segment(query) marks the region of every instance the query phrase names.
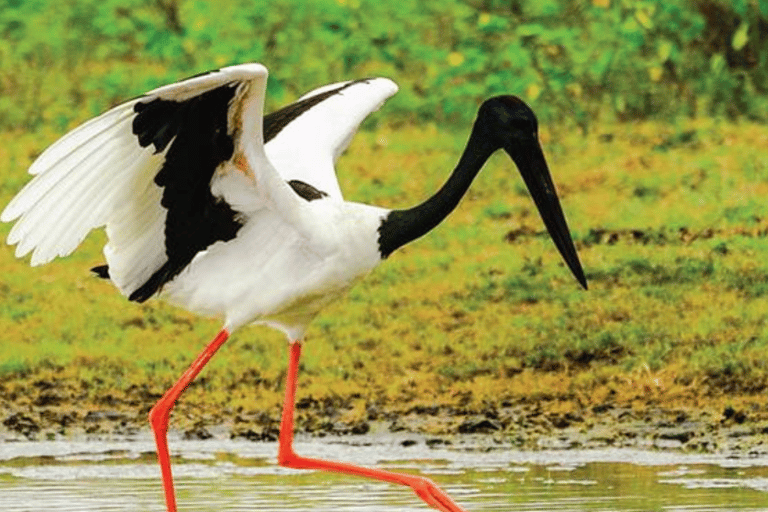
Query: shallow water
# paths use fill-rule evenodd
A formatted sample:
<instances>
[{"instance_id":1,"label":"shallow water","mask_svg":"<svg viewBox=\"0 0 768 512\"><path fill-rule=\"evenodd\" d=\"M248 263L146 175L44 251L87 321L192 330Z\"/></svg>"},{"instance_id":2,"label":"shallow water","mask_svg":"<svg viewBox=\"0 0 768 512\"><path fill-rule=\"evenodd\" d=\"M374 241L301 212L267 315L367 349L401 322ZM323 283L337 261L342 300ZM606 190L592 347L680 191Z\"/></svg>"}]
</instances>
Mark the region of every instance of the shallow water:
<instances>
[{"instance_id":1,"label":"shallow water","mask_svg":"<svg viewBox=\"0 0 768 512\"><path fill-rule=\"evenodd\" d=\"M433 478L469 511L495 510L532 511L764 511L768 510L768 456L740 457L622 449L545 451L527 452L497 445L465 443L431 449L422 442L404 447L400 438L371 438L311 439L296 442L297 453L422 474ZM429 509L406 488L339 475L283 469L275 464L276 444L229 440L171 441L180 511L354 511L371 510L424 511ZM33 511L164 511L159 474L151 439L128 441L0 442L0 510L8 512Z\"/></svg>"}]
</instances>

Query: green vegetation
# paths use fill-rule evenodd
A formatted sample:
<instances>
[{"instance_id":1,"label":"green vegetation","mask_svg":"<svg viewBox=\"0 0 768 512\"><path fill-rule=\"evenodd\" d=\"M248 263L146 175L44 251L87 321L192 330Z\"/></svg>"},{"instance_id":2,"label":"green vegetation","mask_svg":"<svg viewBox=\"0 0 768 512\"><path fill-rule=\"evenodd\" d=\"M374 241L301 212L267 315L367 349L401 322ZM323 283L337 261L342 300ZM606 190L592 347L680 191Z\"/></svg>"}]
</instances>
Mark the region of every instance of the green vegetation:
<instances>
[{"instance_id":1,"label":"green vegetation","mask_svg":"<svg viewBox=\"0 0 768 512\"><path fill-rule=\"evenodd\" d=\"M580 291L548 239L520 179L505 155L494 156L457 211L431 235L401 250L310 327L298 400L320 416L330 405L343 412L342 421L434 408L466 414L507 404L535 402L561 412L596 410L608 403L641 408L736 410L750 419L765 418L768 369L766 324L768 231L768 131L765 122L768 3L764 0L590 1L406 1L391 3L363 0L261 1L114 0L0 0L0 204L6 204L28 179L25 171L41 150L75 124L149 88L214 67L255 59L271 68L269 109L285 103L308 89L327 82L368 75L392 76L402 90L359 134L338 167L346 198L387 206L412 205L440 185L464 144L468 124L480 99L503 91L528 99L541 117L541 138L590 283L590 291ZM92 235L72 257L32 270L8 249L0 251L0 411L40 414L61 423L84 421L90 411L121 409L140 418L220 326L158 302L130 304L107 283L89 275L88 268L100 263L104 235ZM273 421L279 416L286 352L283 335L262 327L239 331L186 393L174 417L174 427L221 419L247 423ZM306 426L317 420L301 409L299 420Z\"/></svg>"},{"instance_id":2,"label":"green vegetation","mask_svg":"<svg viewBox=\"0 0 768 512\"><path fill-rule=\"evenodd\" d=\"M271 105L286 102L316 85L361 76L381 75L395 77L403 89L389 108L391 119L469 122L475 110L466 108L491 95L512 92L525 96L544 120L575 123L586 131L591 124L605 120L711 114L766 120L768 72L768 0L595 0L580 2L565 0L404 0L389 3L376 0L85 0L0 0L0 128L50 126L57 133L74 121L101 112L106 105L137 95L152 87L213 68L252 60L263 62L272 70L269 92Z\"/></svg>"}]
</instances>

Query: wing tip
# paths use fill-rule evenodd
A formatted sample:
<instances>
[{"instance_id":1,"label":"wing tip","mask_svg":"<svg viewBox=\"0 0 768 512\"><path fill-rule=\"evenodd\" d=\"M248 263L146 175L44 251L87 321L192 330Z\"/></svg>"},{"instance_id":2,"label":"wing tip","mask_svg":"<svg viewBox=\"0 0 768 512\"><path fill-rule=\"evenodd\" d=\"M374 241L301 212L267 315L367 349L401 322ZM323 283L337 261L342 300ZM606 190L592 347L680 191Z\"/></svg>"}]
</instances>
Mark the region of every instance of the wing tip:
<instances>
[{"instance_id":1,"label":"wing tip","mask_svg":"<svg viewBox=\"0 0 768 512\"><path fill-rule=\"evenodd\" d=\"M398 85L391 79L384 77L370 77L354 80L350 80L332 83L315 89L306 93L295 101L299 102L315 96L343 87L358 85L365 85L374 88L370 90L377 90L381 91L382 102L397 93L399 89Z\"/></svg>"},{"instance_id":2,"label":"wing tip","mask_svg":"<svg viewBox=\"0 0 768 512\"><path fill-rule=\"evenodd\" d=\"M239 64L221 68L220 71L236 77L247 78L251 78L261 76L265 77L268 76L268 69L262 64L254 62L249 63Z\"/></svg>"},{"instance_id":3,"label":"wing tip","mask_svg":"<svg viewBox=\"0 0 768 512\"><path fill-rule=\"evenodd\" d=\"M16 212L17 208L13 207L13 201L7 205L0 215L0 222L8 223L18 219L21 213L17 211Z\"/></svg>"},{"instance_id":4,"label":"wing tip","mask_svg":"<svg viewBox=\"0 0 768 512\"><path fill-rule=\"evenodd\" d=\"M382 82L382 86L386 89L388 93L387 97L391 97L399 91L399 86L391 79L385 77L381 77L376 79Z\"/></svg>"}]
</instances>

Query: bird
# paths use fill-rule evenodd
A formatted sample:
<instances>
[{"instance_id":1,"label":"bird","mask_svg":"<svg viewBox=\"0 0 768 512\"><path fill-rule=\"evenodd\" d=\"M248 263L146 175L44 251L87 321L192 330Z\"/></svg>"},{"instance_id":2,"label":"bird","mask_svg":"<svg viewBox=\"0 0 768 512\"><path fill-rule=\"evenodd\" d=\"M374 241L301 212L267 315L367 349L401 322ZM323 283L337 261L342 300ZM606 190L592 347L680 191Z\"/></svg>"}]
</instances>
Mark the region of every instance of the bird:
<instances>
[{"instance_id":1,"label":"bird","mask_svg":"<svg viewBox=\"0 0 768 512\"><path fill-rule=\"evenodd\" d=\"M399 90L389 78L368 78L335 83L315 89L279 110L263 115L268 69L260 63L244 63L210 71L158 88L116 106L68 132L39 155L28 170L33 177L2 211L0 221L15 222L6 240L20 258L30 254L33 267L72 253L92 229L105 228L107 239L103 252L106 264L93 267L94 274L111 281L128 300L141 303L155 297L200 315L222 319L222 329L149 411L168 512L177 512L167 436L171 411L180 396L234 331L249 324L265 324L285 333L288 343L286 386L279 433L277 462L284 467L333 471L408 486L427 504L443 512L461 512L465 510L429 478L298 455L293 449L294 407L300 358L305 332L312 319L402 246L427 234L454 210L489 157L498 150L506 152L519 171L555 245L576 280L586 290L587 284L538 136L538 121L532 109L516 95L498 95L482 102L459 161L440 189L419 204L405 209L391 209L344 200L335 172L336 159L345 151L362 121Z\"/></svg>"}]
</instances>

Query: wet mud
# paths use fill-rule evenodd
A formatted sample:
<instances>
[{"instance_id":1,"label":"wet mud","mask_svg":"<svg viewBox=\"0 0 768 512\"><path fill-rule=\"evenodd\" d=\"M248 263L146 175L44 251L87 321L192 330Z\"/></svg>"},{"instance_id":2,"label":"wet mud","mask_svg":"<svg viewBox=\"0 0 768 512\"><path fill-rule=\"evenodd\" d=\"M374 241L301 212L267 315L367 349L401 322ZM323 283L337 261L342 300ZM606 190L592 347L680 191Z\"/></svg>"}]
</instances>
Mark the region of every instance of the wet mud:
<instances>
[{"instance_id":1,"label":"wet mud","mask_svg":"<svg viewBox=\"0 0 768 512\"><path fill-rule=\"evenodd\" d=\"M369 404L363 414L353 419L348 415L353 400L303 398L296 403L296 432L314 437L337 436L363 436L369 434L395 434L402 436L404 445L415 442L407 435L412 434L431 447L449 446L467 437L480 437L490 442L509 444L524 449L575 449L617 447L673 449L698 452L768 455L768 418L764 410L739 409L729 405L718 409L666 408L653 404L627 406L605 403L562 411L562 404L547 400L516 404L502 403L474 409L440 405L397 409ZM23 400L0 397L0 441L25 440L54 440L72 438L146 435L150 430L146 418L150 407L160 397L150 393L128 393L125 397L110 396L97 405L89 404L84 411L76 408L77 399L51 383L47 385L33 385ZM188 403L178 405L171 417L171 426L183 439L204 440L215 437L255 441L276 441L279 433L280 410L260 411L230 411L225 408L215 412L198 404Z\"/></svg>"}]
</instances>

